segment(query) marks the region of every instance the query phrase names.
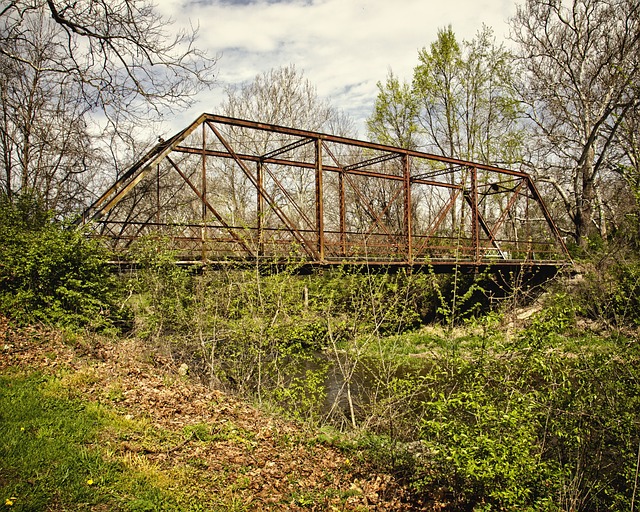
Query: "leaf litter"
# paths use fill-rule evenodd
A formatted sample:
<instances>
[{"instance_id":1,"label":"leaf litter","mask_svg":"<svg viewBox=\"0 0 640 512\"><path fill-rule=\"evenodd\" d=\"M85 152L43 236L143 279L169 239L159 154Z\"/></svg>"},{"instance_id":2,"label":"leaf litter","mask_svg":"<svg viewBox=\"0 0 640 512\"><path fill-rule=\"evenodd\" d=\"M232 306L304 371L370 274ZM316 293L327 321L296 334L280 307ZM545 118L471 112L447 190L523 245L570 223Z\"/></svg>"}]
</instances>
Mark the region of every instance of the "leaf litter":
<instances>
[{"instance_id":1,"label":"leaf litter","mask_svg":"<svg viewBox=\"0 0 640 512\"><path fill-rule=\"evenodd\" d=\"M65 340L60 332L33 328L17 329L0 317L0 371L41 372L57 376L58 382L77 398L101 403L114 411L122 421L138 426L124 434L106 431L100 444L114 457L139 470L153 471L171 492L176 492L185 504L198 502L206 510L222 510L231 502L242 510L434 510L411 503L409 490L389 474L366 462L357 462L335 447L318 440L318 435L309 428L271 415L221 391L210 389L184 375L184 369L135 338L114 340L96 337Z\"/></svg>"}]
</instances>

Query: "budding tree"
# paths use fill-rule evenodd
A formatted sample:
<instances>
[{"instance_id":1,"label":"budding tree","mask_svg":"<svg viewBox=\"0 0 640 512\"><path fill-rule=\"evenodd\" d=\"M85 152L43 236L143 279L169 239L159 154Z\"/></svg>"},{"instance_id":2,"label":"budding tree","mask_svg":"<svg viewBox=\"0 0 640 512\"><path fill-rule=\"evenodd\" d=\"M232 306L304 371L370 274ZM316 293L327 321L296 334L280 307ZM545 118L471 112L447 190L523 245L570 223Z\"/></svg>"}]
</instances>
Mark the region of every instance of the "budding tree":
<instances>
[{"instance_id":1,"label":"budding tree","mask_svg":"<svg viewBox=\"0 0 640 512\"><path fill-rule=\"evenodd\" d=\"M385 83L377 82L378 93L372 114L367 120L366 124L370 139L375 142L408 149L416 149L418 142L418 101L409 83L402 81L390 70Z\"/></svg>"},{"instance_id":2,"label":"budding tree","mask_svg":"<svg viewBox=\"0 0 640 512\"><path fill-rule=\"evenodd\" d=\"M517 159L519 147L518 106L512 85L513 77L509 54L502 45L496 43L492 30L485 26L471 41L458 41L451 27L438 31L438 38L428 47L419 51L419 62L414 71L414 94L419 106L417 119L421 127L422 144L428 151L458 158L490 164L511 164Z\"/></svg>"},{"instance_id":3,"label":"budding tree","mask_svg":"<svg viewBox=\"0 0 640 512\"><path fill-rule=\"evenodd\" d=\"M412 83L402 83L390 72L385 84L378 83L379 92L372 115L367 122L370 137L376 141L461 159L497 165L509 165L518 160L520 145L520 129L518 124L519 106L512 87L512 72L509 54L502 45L498 45L491 30L485 26L471 41L459 41L450 26L438 31L436 40L419 52ZM426 208L442 208L441 202L450 198L439 195L433 197L425 190L416 190L413 197L417 200L417 194L425 194L421 201ZM450 207L450 228L453 232L457 223L457 206ZM428 215L420 217L415 211L414 226L429 225ZM461 179L454 172L447 175L452 184Z\"/></svg>"}]
</instances>

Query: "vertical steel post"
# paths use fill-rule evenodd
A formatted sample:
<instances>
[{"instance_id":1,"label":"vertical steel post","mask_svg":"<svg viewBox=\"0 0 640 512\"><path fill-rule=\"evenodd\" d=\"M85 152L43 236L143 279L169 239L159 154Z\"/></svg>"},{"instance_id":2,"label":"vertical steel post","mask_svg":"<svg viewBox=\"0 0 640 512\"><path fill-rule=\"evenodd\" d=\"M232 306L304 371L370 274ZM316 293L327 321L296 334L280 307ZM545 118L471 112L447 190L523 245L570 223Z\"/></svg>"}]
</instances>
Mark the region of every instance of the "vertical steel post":
<instances>
[{"instance_id":1,"label":"vertical steel post","mask_svg":"<svg viewBox=\"0 0 640 512\"><path fill-rule=\"evenodd\" d=\"M341 254L344 258L346 255L346 216L345 193L344 174L344 170L340 169L338 176L339 194L339 206L340 226L339 225L340 234Z\"/></svg>"},{"instance_id":2,"label":"vertical steel post","mask_svg":"<svg viewBox=\"0 0 640 512\"><path fill-rule=\"evenodd\" d=\"M325 247L324 232L324 215L323 192L323 180L322 157L322 144L321 139L317 138L315 142L316 173L315 182L316 218L317 244L317 249L320 262L324 262L324 251Z\"/></svg>"},{"instance_id":3,"label":"vertical steel post","mask_svg":"<svg viewBox=\"0 0 640 512\"><path fill-rule=\"evenodd\" d=\"M160 166L159 162L156 166L156 204L157 208L156 217L156 223L159 224L161 220L160 213L161 206L160 201ZM158 229L157 225L155 229Z\"/></svg>"},{"instance_id":4,"label":"vertical steel post","mask_svg":"<svg viewBox=\"0 0 640 512\"><path fill-rule=\"evenodd\" d=\"M410 163L408 155L404 154L403 157L403 166L404 180L403 184L404 188L404 225L406 236L406 247L407 263L412 265L413 259L413 239L412 232L411 193L410 170Z\"/></svg>"},{"instance_id":5,"label":"vertical steel post","mask_svg":"<svg viewBox=\"0 0 640 512\"><path fill-rule=\"evenodd\" d=\"M203 122L202 127L202 152L201 159L202 157L201 196L202 225L201 230L201 256L203 264L206 260L206 236L207 214L206 198L207 192L206 161L206 126Z\"/></svg>"},{"instance_id":6,"label":"vertical steel post","mask_svg":"<svg viewBox=\"0 0 640 512\"><path fill-rule=\"evenodd\" d=\"M256 189L257 197L256 196L257 204L257 218L258 240L258 256L264 256L264 198L262 194L263 184L263 165L262 161L258 161L256 165L256 179L257 185Z\"/></svg>"},{"instance_id":7,"label":"vertical steel post","mask_svg":"<svg viewBox=\"0 0 640 512\"><path fill-rule=\"evenodd\" d=\"M473 261L477 263L480 261L479 232L478 198L477 168L471 166L471 192L470 196L471 210L472 234L473 252Z\"/></svg>"},{"instance_id":8,"label":"vertical steel post","mask_svg":"<svg viewBox=\"0 0 640 512\"><path fill-rule=\"evenodd\" d=\"M527 247L525 258L526 261L533 259L532 246L532 238L530 216L530 199L529 195L526 196L525 211L526 227L525 232Z\"/></svg>"}]
</instances>

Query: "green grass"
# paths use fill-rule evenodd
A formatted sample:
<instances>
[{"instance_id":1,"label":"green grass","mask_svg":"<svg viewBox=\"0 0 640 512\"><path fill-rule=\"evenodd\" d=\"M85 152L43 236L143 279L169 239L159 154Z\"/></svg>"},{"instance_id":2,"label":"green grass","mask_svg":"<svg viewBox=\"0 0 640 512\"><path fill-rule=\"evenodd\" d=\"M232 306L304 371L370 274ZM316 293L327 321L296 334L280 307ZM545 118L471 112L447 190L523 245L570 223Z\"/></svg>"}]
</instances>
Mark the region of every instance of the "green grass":
<instances>
[{"instance_id":1,"label":"green grass","mask_svg":"<svg viewBox=\"0 0 640 512\"><path fill-rule=\"evenodd\" d=\"M137 428L133 423L128 427L112 412L100 405L59 396L51 392L54 378L40 374L22 375L0 375L0 507L17 511L62 510L91 510L98 506L103 510L149 511L178 509L177 503L154 482L153 473L138 472L105 455L100 433L115 428L123 435Z\"/></svg>"}]
</instances>

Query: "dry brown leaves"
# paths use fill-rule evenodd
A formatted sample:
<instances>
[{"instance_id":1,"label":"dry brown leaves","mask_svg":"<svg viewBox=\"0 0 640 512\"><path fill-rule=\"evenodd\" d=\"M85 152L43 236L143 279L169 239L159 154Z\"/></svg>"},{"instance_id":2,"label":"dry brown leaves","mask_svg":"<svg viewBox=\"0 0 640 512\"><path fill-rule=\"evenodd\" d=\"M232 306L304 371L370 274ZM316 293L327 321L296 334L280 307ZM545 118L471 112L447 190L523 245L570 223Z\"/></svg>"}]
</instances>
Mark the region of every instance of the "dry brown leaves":
<instances>
[{"instance_id":1,"label":"dry brown leaves","mask_svg":"<svg viewBox=\"0 0 640 512\"><path fill-rule=\"evenodd\" d=\"M307 441L314 435L295 425L271 416L241 401L215 390L209 389L178 373L170 360L152 352L136 339L111 341L97 338L75 340L72 345L57 332L13 329L5 319L0 318L0 372L12 367L30 371L37 370L58 375L63 384L81 394L80 398L107 404L127 421L143 422L153 434L123 439L106 436L104 442L118 458L139 466L147 466L168 475L168 486L179 487L182 494L196 499L240 502L247 510L417 510L403 501L406 491L393 477L356 464L333 447Z\"/></svg>"}]
</instances>

